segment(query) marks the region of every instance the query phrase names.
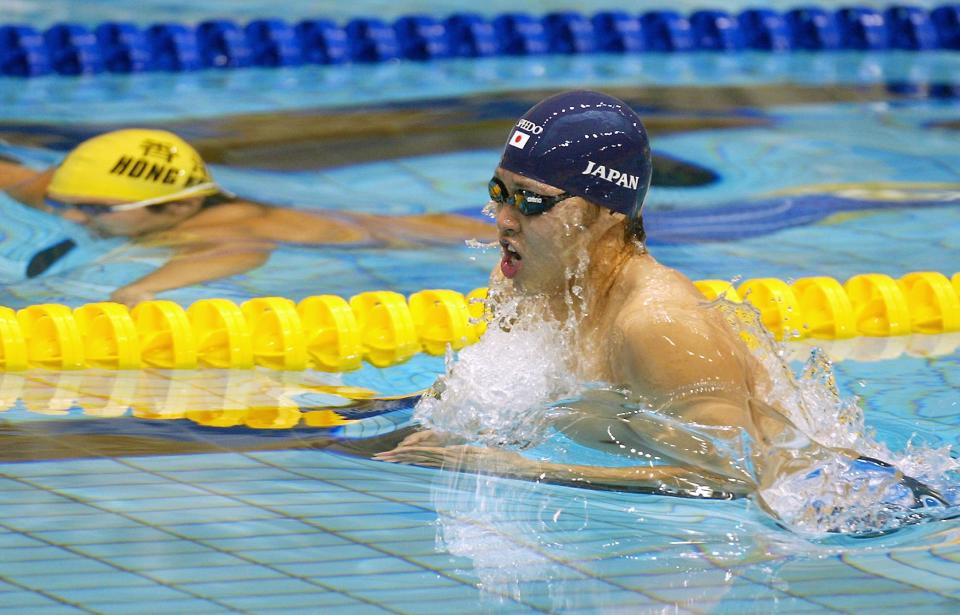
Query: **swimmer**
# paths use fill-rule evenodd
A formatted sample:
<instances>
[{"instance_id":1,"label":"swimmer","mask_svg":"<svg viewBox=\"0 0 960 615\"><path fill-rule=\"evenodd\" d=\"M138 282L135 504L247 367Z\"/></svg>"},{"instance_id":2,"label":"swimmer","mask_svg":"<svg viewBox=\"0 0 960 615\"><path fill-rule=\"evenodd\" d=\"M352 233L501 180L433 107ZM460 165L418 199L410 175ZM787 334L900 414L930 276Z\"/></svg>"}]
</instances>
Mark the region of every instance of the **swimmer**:
<instances>
[{"instance_id":1,"label":"swimmer","mask_svg":"<svg viewBox=\"0 0 960 615\"><path fill-rule=\"evenodd\" d=\"M642 208L651 178L651 155L647 135L639 117L622 101L601 93L576 90L548 98L530 109L512 128L499 165L489 183L489 196L495 208L502 258L491 274L491 287L503 298L519 298L517 305L547 321L576 323L570 368L580 382L608 382L614 389L591 392L553 419L557 427L581 444L619 455L641 450L663 462L625 467L604 467L537 461L500 448L468 446L448 434L427 430L408 436L397 448L377 455L383 461L494 472L521 478L601 488L646 491L698 497L734 497L754 494L763 506L765 494L789 477L808 477L817 465L839 458L854 461L861 459L857 452L827 448L804 434L781 410L763 400L771 388L770 377L719 309L705 309L703 296L686 276L660 263L646 250ZM906 478L901 481L919 506L940 497ZM884 476L905 478L884 468ZM880 465L865 463L868 472Z\"/></svg>"},{"instance_id":2,"label":"swimmer","mask_svg":"<svg viewBox=\"0 0 960 615\"><path fill-rule=\"evenodd\" d=\"M494 240L494 226L471 218L443 213L409 216L387 216L337 211L306 211L277 207L238 198L217 186L197 151L177 135L163 130L129 129L106 133L85 141L72 150L58 166L39 173L8 160L0 159L0 187L20 203L56 214L84 226L98 236L126 236L138 242L173 247L174 255L165 265L111 294L112 300L129 305L154 298L157 293L245 272L263 264L277 245L284 242L329 246L370 246L403 247L430 244L458 244L467 239Z\"/></svg>"}]
</instances>

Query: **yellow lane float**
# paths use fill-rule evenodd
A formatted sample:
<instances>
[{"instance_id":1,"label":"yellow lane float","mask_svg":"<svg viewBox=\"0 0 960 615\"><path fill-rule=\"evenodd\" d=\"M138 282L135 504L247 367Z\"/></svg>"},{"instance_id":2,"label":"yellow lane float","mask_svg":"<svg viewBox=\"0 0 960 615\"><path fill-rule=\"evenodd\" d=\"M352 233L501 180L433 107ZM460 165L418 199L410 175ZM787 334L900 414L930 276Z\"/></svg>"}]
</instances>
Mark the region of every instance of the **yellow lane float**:
<instances>
[{"instance_id":1,"label":"yellow lane float","mask_svg":"<svg viewBox=\"0 0 960 615\"><path fill-rule=\"evenodd\" d=\"M358 369L364 360L379 368L402 363L421 351L440 356L449 347L456 351L479 340L487 325L486 288L479 288L466 295L450 290L424 290L407 297L392 291L363 292L347 300L333 295L309 296L298 303L279 297L254 298L239 305L225 299L202 299L185 308L171 301L145 301L131 310L112 302L90 303L74 309L60 304L38 304L15 311L0 305L0 372L40 368L60 371L87 368L118 370L149 368L174 369L215 368L248 369L258 366L283 371L317 370L336 372ZM896 279L877 273L855 275L844 283L825 276L799 278L790 284L775 278L748 279L736 286L724 280L701 280L694 283L708 300L746 301L756 308L764 325L780 340L844 340L855 337L889 338L914 334L948 334L960 331L960 272L950 279L938 272L913 272Z\"/></svg>"}]
</instances>

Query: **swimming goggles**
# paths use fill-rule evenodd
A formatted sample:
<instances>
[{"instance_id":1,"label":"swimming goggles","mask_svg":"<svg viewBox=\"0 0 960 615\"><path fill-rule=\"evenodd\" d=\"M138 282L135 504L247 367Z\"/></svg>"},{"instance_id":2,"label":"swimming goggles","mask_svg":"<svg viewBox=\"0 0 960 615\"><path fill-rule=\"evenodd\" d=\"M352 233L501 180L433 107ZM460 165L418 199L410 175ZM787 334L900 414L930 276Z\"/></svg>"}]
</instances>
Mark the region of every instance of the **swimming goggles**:
<instances>
[{"instance_id":1,"label":"swimming goggles","mask_svg":"<svg viewBox=\"0 0 960 615\"><path fill-rule=\"evenodd\" d=\"M547 196L523 189L517 189L512 196L507 196L507 189L503 182L497 177L493 177L488 184L488 193L491 200L497 203L514 205L525 216L539 215L549 210L562 201L575 196L566 192L553 196Z\"/></svg>"},{"instance_id":2,"label":"swimming goggles","mask_svg":"<svg viewBox=\"0 0 960 615\"><path fill-rule=\"evenodd\" d=\"M152 206L165 204L202 194L207 195L219 190L217 184L213 182L197 184L175 193L134 202L112 205L96 203L70 202L60 201L47 195L44 199L46 205L57 211L75 210L89 216L97 216L111 213L135 210Z\"/></svg>"}]
</instances>

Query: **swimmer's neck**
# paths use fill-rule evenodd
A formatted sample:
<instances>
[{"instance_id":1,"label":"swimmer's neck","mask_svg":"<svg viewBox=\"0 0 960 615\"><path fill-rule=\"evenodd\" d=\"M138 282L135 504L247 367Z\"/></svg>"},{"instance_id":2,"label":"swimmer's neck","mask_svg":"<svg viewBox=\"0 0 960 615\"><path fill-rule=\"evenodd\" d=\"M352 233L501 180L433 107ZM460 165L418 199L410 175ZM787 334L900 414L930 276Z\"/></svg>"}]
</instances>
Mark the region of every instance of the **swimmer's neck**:
<instances>
[{"instance_id":1,"label":"swimmer's neck","mask_svg":"<svg viewBox=\"0 0 960 615\"><path fill-rule=\"evenodd\" d=\"M636 276L631 274L633 269L646 267L655 262L642 244L626 237L624 222L615 222L606 229L588 249L590 261L587 274L589 293L586 297L587 308L599 313L612 303L617 304L631 294Z\"/></svg>"},{"instance_id":2,"label":"swimmer's neck","mask_svg":"<svg viewBox=\"0 0 960 615\"><path fill-rule=\"evenodd\" d=\"M582 277L572 275L567 281L567 287L563 292L549 298L549 308L555 318L562 323L568 319L572 309L574 318L581 321L600 317L626 300L632 290L634 277L629 270L638 267L643 267L654 261L644 247L626 238L623 221L611 220L605 224L600 221L585 245L585 253L588 260L586 270ZM581 290L575 293L574 286L579 286Z\"/></svg>"}]
</instances>

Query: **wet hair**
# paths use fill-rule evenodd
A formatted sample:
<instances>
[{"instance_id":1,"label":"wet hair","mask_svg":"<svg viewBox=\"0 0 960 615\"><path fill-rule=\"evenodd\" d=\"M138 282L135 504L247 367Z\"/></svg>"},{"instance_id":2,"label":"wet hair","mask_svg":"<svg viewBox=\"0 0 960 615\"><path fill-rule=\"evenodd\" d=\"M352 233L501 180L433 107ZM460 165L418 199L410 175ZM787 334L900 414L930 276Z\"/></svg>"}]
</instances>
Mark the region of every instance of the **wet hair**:
<instances>
[{"instance_id":1,"label":"wet hair","mask_svg":"<svg viewBox=\"0 0 960 615\"><path fill-rule=\"evenodd\" d=\"M646 236L642 214L640 213L638 208L638 213L633 217L626 220L625 239L630 240L635 240L645 244Z\"/></svg>"}]
</instances>

